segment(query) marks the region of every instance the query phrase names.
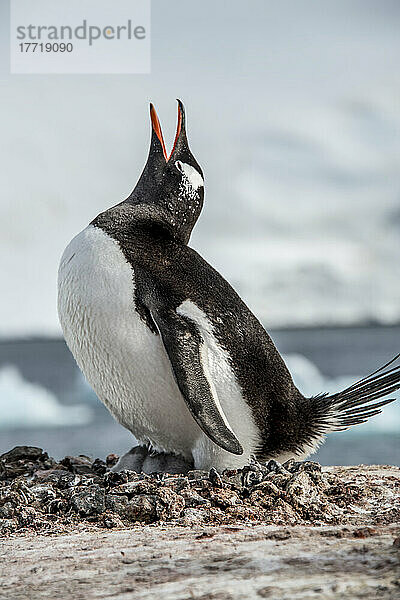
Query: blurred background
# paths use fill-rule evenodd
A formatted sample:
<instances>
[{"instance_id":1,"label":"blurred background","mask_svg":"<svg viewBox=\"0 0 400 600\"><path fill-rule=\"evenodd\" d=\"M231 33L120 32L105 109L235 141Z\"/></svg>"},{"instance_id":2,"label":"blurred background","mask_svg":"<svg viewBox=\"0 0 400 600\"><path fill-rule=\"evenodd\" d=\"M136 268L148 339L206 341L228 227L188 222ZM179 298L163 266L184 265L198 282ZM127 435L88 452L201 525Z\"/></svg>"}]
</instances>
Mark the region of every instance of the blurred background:
<instances>
[{"instance_id":1,"label":"blurred background","mask_svg":"<svg viewBox=\"0 0 400 600\"><path fill-rule=\"evenodd\" d=\"M270 1L204 0L200 3L177 0L152 0L152 71L150 75L14 75L0 74L0 267L2 275L0 322L0 453L18 444L39 445L57 458L69 453L99 456L126 451L135 442L130 434L112 420L83 379L61 337L56 310L56 280L59 259L67 242L101 211L125 198L134 186L147 157L150 131L147 102L154 101L161 120L167 145L172 143L176 124L176 96L185 101L192 150L204 170L206 182L205 208L190 243L233 285L264 324L284 356L299 388L306 394L336 391L388 361L400 348L400 5L396 0ZM372 422L330 437L315 457L325 464L400 463L400 409L398 401ZM4 42L9 34L6 1L0 0L0 34Z\"/></svg>"}]
</instances>

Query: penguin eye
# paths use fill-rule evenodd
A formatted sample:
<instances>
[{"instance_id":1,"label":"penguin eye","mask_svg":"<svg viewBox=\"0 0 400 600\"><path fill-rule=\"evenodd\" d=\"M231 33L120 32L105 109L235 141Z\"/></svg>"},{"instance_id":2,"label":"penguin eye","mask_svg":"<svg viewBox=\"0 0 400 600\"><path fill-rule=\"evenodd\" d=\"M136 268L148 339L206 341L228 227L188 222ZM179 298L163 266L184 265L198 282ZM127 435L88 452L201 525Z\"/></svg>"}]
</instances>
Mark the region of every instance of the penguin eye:
<instances>
[{"instance_id":1,"label":"penguin eye","mask_svg":"<svg viewBox=\"0 0 400 600\"><path fill-rule=\"evenodd\" d=\"M204 186L204 182L202 177L196 169L190 165L181 161L175 161L175 165L178 170L188 181L192 187L196 190L201 186Z\"/></svg>"}]
</instances>

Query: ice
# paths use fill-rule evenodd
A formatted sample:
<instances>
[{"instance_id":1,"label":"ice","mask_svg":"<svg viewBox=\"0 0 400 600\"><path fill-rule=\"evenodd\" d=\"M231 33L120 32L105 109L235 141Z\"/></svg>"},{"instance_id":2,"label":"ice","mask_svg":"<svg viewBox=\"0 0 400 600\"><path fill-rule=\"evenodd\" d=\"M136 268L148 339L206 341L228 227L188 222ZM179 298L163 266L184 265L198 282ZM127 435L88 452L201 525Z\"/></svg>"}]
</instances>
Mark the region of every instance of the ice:
<instances>
[{"instance_id":1,"label":"ice","mask_svg":"<svg viewBox=\"0 0 400 600\"><path fill-rule=\"evenodd\" d=\"M90 423L92 419L92 410L87 406L81 404L69 406L62 405L50 391L40 385L26 381L15 366L7 365L0 369L0 429L7 430L18 428L54 427L62 425L69 426L84 425Z\"/></svg>"}]
</instances>

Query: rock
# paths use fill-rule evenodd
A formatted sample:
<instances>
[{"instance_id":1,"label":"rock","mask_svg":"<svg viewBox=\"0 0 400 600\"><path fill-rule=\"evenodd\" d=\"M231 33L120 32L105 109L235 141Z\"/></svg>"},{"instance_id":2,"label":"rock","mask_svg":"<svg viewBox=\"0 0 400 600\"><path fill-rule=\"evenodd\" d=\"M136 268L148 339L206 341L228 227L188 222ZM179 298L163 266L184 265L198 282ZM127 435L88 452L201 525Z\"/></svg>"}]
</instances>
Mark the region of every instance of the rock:
<instances>
[{"instance_id":1,"label":"rock","mask_svg":"<svg viewBox=\"0 0 400 600\"><path fill-rule=\"evenodd\" d=\"M54 500L50 501L47 507L47 513L49 514L58 515L62 515L66 513L70 510L70 505L68 501L64 498L57 498Z\"/></svg>"},{"instance_id":2,"label":"rock","mask_svg":"<svg viewBox=\"0 0 400 600\"><path fill-rule=\"evenodd\" d=\"M55 461L49 457L47 453L40 448L27 446L17 446L0 456L0 480L9 479L13 479L21 475L30 474L39 469L47 468L51 468L55 465Z\"/></svg>"},{"instance_id":3,"label":"rock","mask_svg":"<svg viewBox=\"0 0 400 600\"><path fill-rule=\"evenodd\" d=\"M185 502L185 507L195 507L203 505L209 505L211 504L209 500L203 497L194 490L189 488L190 489L183 489L180 493Z\"/></svg>"},{"instance_id":4,"label":"rock","mask_svg":"<svg viewBox=\"0 0 400 600\"><path fill-rule=\"evenodd\" d=\"M137 481L131 481L127 482L113 488L113 493L116 494L125 495L131 497L137 494L154 494L158 487L155 481L151 479L139 479L140 475L136 474L138 479Z\"/></svg>"},{"instance_id":5,"label":"rock","mask_svg":"<svg viewBox=\"0 0 400 600\"><path fill-rule=\"evenodd\" d=\"M374 531L384 524L396 523L399 519L400 471L392 467L321 467L317 463L288 461L283 467L274 461L261 465L254 459L243 469L226 470L222 473L193 470L185 474L147 474L124 471L117 473L106 471L107 463L99 459L93 461L85 456L67 457L58 464L39 448L18 447L1 457L0 508L0 520L5 521L4 530L8 536L14 531L56 533L84 524L87 519L93 527L109 528L129 526L133 523L205 523L211 526L230 526L242 523L267 523L288 526L294 524L319 526L344 524L359 525L353 536L368 539L368 531Z\"/></svg>"},{"instance_id":6,"label":"rock","mask_svg":"<svg viewBox=\"0 0 400 600\"><path fill-rule=\"evenodd\" d=\"M281 498L286 496L285 492L272 482L274 481L268 479L255 486L254 487L249 496L252 503L257 504L269 508L273 505L276 499Z\"/></svg>"},{"instance_id":7,"label":"rock","mask_svg":"<svg viewBox=\"0 0 400 600\"><path fill-rule=\"evenodd\" d=\"M123 518L127 517L126 516L126 512L129 501L127 496L112 494L107 494L105 498L105 505L106 509L111 511L117 514Z\"/></svg>"},{"instance_id":8,"label":"rock","mask_svg":"<svg viewBox=\"0 0 400 600\"><path fill-rule=\"evenodd\" d=\"M165 488L163 489L158 489L157 492L157 515L161 521L166 521L180 517L185 507L185 501L183 497L172 490Z\"/></svg>"},{"instance_id":9,"label":"rock","mask_svg":"<svg viewBox=\"0 0 400 600\"><path fill-rule=\"evenodd\" d=\"M189 488L189 479L185 476L178 476L168 477L168 476L163 478L162 482L164 486L170 487L175 491L180 493L183 489Z\"/></svg>"},{"instance_id":10,"label":"rock","mask_svg":"<svg viewBox=\"0 0 400 600\"><path fill-rule=\"evenodd\" d=\"M67 471L68 472L63 472L63 473L59 478L57 483L59 488L62 489L70 489L74 488L80 484L81 480L81 476L75 474Z\"/></svg>"},{"instance_id":11,"label":"rock","mask_svg":"<svg viewBox=\"0 0 400 600\"><path fill-rule=\"evenodd\" d=\"M122 471L117 473L115 472L107 472L104 476L103 481L106 488L113 488L116 486L120 485L129 481L128 472L126 471Z\"/></svg>"},{"instance_id":12,"label":"rock","mask_svg":"<svg viewBox=\"0 0 400 600\"><path fill-rule=\"evenodd\" d=\"M48 454L44 453L42 449L37 447L23 446L16 446L11 450L5 453L0 456L0 460L4 460L5 462L10 463L15 462L19 460L28 460L34 462L41 460L42 461L48 458Z\"/></svg>"},{"instance_id":13,"label":"rock","mask_svg":"<svg viewBox=\"0 0 400 600\"><path fill-rule=\"evenodd\" d=\"M106 457L106 466L110 469L117 464L119 459L119 455L112 453Z\"/></svg>"},{"instance_id":14,"label":"rock","mask_svg":"<svg viewBox=\"0 0 400 600\"><path fill-rule=\"evenodd\" d=\"M282 465L280 463L273 459L271 459L266 463L265 468L267 472L268 473L287 474L287 469Z\"/></svg>"},{"instance_id":15,"label":"rock","mask_svg":"<svg viewBox=\"0 0 400 600\"><path fill-rule=\"evenodd\" d=\"M287 494L294 497L299 501L304 503L308 503L318 495L318 490L308 475L306 471L299 471L292 476L287 483L285 487Z\"/></svg>"},{"instance_id":16,"label":"rock","mask_svg":"<svg viewBox=\"0 0 400 600\"><path fill-rule=\"evenodd\" d=\"M39 470L34 473L34 481L41 482L47 482L53 484L58 484L61 477L65 477L66 475L70 476L70 472L64 469L60 468L53 468L55 469L43 470Z\"/></svg>"},{"instance_id":17,"label":"rock","mask_svg":"<svg viewBox=\"0 0 400 600\"><path fill-rule=\"evenodd\" d=\"M241 489L242 487L242 470L234 469L230 469L232 470L227 470L223 471L222 476L223 482L229 485L229 486L233 486L237 489Z\"/></svg>"},{"instance_id":18,"label":"rock","mask_svg":"<svg viewBox=\"0 0 400 600\"><path fill-rule=\"evenodd\" d=\"M218 489L213 489L209 491L209 496L212 502L216 505L223 508L227 508L242 503L237 493L234 491L228 489L224 489L216 488Z\"/></svg>"},{"instance_id":19,"label":"rock","mask_svg":"<svg viewBox=\"0 0 400 600\"><path fill-rule=\"evenodd\" d=\"M14 504L11 502L5 502L4 504L0 506L0 519L9 519L15 516L15 511Z\"/></svg>"},{"instance_id":20,"label":"rock","mask_svg":"<svg viewBox=\"0 0 400 600\"><path fill-rule=\"evenodd\" d=\"M113 514L108 514L108 513L103 515L102 522L106 528L110 529L119 527L123 527L123 523L121 519L117 516Z\"/></svg>"},{"instance_id":21,"label":"rock","mask_svg":"<svg viewBox=\"0 0 400 600\"><path fill-rule=\"evenodd\" d=\"M301 523L302 519L289 503L280 498L274 502L273 506L270 510L265 512L265 521L268 523L272 523L278 525L288 525L286 524L295 525Z\"/></svg>"},{"instance_id":22,"label":"rock","mask_svg":"<svg viewBox=\"0 0 400 600\"><path fill-rule=\"evenodd\" d=\"M125 515L128 520L133 522L138 521L145 523L151 523L157 521L158 516L157 513L157 499L153 496L139 495L134 497L127 503Z\"/></svg>"},{"instance_id":23,"label":"rock","mask_svg":"<svg viewBox=\"0 0 400 600\"><path fill-rule=\"evenodd\" d=\"M241 504L229 507L225 510L225 514L229 516L229 521L233 523L242 522L257 522L264 521L265 517L265 511L256 507Z\"/></svg>"},{"instance_id":24,"label":"rock","mask_svg":"<svg viewBox=\"0 0 400 600\"><path fill-rule=\"evenodd\" d=\"M40 484L42 485L36 485L31 487L30 490L34 495L40 504L47 504L56 498L56 493L50 485Z\"/></svg>"},{"instance_id":25,"label":"rock","mask_svg":"<svg viewBox=\"0 0 400 600\"><path fill-rule=\"evenodd\" d=\"M104 489L97 485L93 485L85 489L82 489L72 494L70 501L73 508L79 513L84 516L100 514L105 511L105 494Z\"/></svg>"},{"instance_id":26,"label":"rock","mask_svg":"<svg viewBox=\"0 0 400 600\"><path fill-rule=\"evenodd\" d=\"M205 513L201 509L193 508L186 508L183 512L181 517L179 518L177 522L179 525L188 526L198 525L204 523L205 519Z\"/></svg>"},{"instance_id":27,"label":"rock","mask_svg":"<svg viewBox=\"0 0 400 600\"><path fill-rule=\"evenodd\" d=\"M33 507L27 506L20 509L16 514L18 521L19 527L25 527L33 524L38 517L38 513Z\"/></svg>"},{"instance_id":28,"label":"rock","mask_svg":"<svg viewBox=\"0 0 400 600\"><path fill-rule=\"evenodd\" d=\"M108 469L106 462L98 458L94 460L91 466L92 472L93 472L99 475L102 475L106 473Z\"/></svg>"},{"instance_id":29,"label":"rock","mask_svg":"<svg viewBox=\"0 0 400 600\"><path fill-rule=\"evenodd\" d=\"M312 461L288 461L291 462L291 468L287 470L290 470L293 474L293 472L304 471L308 473L318 472L319 474L321 471L321 466L319 463ZM286 464L288 463L285 463L285 466L287 469Z\"/></svg>"},{"instance_id":30,"label":"rock","mask_svg":"<svg viewBox=\"0 0 400 600\"><path fill-rule=\"evenodd\" d=\"M15 490L14 488L10 487L6 488L0 488L0 506L9 503L16 508L19 504L24 503L23 500Z\"/></svg>"},{"instance_id":31,"label":"rock","mask_svg":"<svg viewBox=\"0 0 400 600\"><path fill-rule=\"evenodd\" d=\"M209 472L209 479L211 483L214 487L223 487L223 481L220 475L215 468L211 468Z\"/></svg>"},{"instance_id":32,"label":"rock","mask_svg":"<svg viewBox=\"0 0 400 600\"><path fill-rule=\"evenodd\" d=\"M81 455L76 457L72 456L67 456L59 462L60 464L66 467L70 471L74 473L81 474L92 473L92 462L90 458L84 455Z\"/></svg>"},{"instance_id":33,"label":"rock","mask_svg":"<svg viewBox=\"0 0 400 600\"><path fill-rule=\"evenodd\" d=\"M209 489L212 488L212 484L208 477L205 479L197 479L189 480L189 484L190 488L199 491L199 493Z\"/></svg>"},{"instance_id":34,"label":"rock","mask_svg":"<svg viewBox=\"0 0 400 600\"><path fill-rule=\"evenodd\" d=\"M267 467L261 464L252 456L248 465L245 465L242 470L242 483L243 487L250 488L262 482L266 478L270 471ZM269 461L271 462L275 463L275 461Z\"/></svg>"}]
</instances>

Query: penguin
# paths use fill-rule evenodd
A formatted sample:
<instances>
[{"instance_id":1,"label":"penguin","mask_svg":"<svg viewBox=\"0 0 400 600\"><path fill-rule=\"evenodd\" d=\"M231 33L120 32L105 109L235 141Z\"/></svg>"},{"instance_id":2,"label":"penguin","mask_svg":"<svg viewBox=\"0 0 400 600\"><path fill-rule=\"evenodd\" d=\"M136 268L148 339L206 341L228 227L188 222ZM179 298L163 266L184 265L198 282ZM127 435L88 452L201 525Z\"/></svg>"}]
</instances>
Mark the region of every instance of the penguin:
<instances>
[{"instance_id":1,"label":"penguin","mask_svg":"<svg viewBox=\"0 0 400 600\"><path fill-rule=\"evenodd\" d=\"M65 340L90 385L118 422L132 432L139 444L121 459L115 470L182 472L189 469L218 470L242 468L253 456L262 463L272 459L281 463L291 458L302 460L315 451L327 434L365 421L394 399L379 399L400 388L400 365L392 366L398 356L369 376L338 393L305 397L296 387L285 363L267 332L229 283L187 243L202 210L204 198L204 175L189 147L184 106L179 99L177 129L171 153L167 154L159 120L154 105L150 104L151 138L148 159L136 186L126 199L101 213L69 243L61 258L58 277L58 312Z\"/></svg>"}]
</instances>

